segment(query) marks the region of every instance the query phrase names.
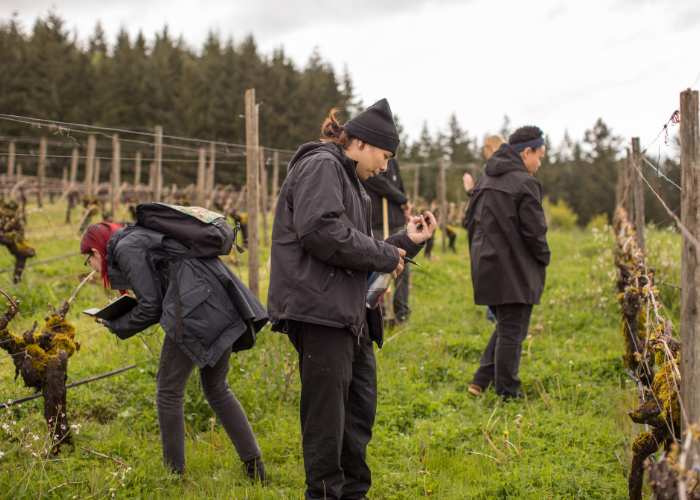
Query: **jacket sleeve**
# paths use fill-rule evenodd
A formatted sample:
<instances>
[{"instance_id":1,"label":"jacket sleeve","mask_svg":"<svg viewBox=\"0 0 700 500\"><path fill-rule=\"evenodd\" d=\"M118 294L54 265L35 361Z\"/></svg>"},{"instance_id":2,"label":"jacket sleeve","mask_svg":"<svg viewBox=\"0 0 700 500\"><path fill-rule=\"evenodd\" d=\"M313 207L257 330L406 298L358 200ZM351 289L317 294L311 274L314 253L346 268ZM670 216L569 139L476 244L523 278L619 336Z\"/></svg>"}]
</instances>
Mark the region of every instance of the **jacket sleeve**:
<instances>
[{"instance_id":1,"label":"jacket sleeve","mask_svg":"<svg viewBox=\"0 0 700 500\"><path fill-rule=\"evenodd\" d=\"M550 251L546 239L547 225L545 216L540 197L541 195L539 185L534 182L528 181L523 184L523 189L518 206L518 216L520 224L520 229L522 236L532 253L536 261L543 266L547 266L550 261Z\"/></svg>"},{"instance_id":2,"label":"jacket sleeve","mask_svg":"<svg viewBox=\"0 0 700 500\"><path fill-rule=\"evenodd\" d=\"M390 202L399 205L407 204L408 199L405 193L390 183L385 175L380 175L363 181L363 186L366 190L371 191L380 197L385 198Z\"/></svg>"},{"instance_id":3,"label":"jacket sleeve","mask_svg":"<svg viewBox=\"0 0 700 500\"><path fill-rule=\"evenodd\" d=\"M385 242L391 245L402 249L406 251L406 256L410 258L414 257L422 250L426 243L418 244L414 243L407 234L405 230L400 231L400 232L393 235L388 238Z\"/></svg>"},{"instance_id":4,"label":"jacket sleeve","mask_svg":"<svg viewBox=\"0 0 700 500\"><path fill-rule=\"evenodd\" d=\"M331 160L317 157L300 166L299 177L292 191L293 213L293 223L304 250L316 258L328 264L352 270L365 271L373 270L387 272L393 271L399 263L399 254L395 247L367 236L357 230L345 228L339 218L345 211L342 199L342 172Z\"/></svg>"},{"instance_id":5,"label":"jacket sleeve","mask_svg":"<svg viewBox=\"0 0 700 500\"><path fill-rule=\"evenodd\" d=\"M131 286L138 302L137 306L128 313L105 324L109 330L123 340L131 337L160 321L162 310L162 294L154 278L149 262L149 256L147 250L142 247L127 245L123 241L115 249L115 256L122 271L127 281Z\"/></svg>"}]
</instances>

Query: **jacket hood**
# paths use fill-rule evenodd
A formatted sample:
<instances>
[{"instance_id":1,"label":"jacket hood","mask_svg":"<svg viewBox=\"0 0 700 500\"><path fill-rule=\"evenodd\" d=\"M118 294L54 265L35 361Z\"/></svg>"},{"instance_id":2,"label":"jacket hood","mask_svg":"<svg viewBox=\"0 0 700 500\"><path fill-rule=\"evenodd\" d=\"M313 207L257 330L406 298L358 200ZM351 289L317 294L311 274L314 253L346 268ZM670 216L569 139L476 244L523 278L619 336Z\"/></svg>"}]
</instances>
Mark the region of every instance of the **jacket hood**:
<instances>
[{"instance_id":1,"label":"jacket hood","mask_svg":"<svg viewBox=\"0 0 700 500\"><path fill-rule=\"evenodd\" d=\"M312 155L326 152L331 154L338 159L341 164L351 173L350 177L353 178L355 173L356 162L347 156L341 147L336 144L329 142L313 142L301 145L289 164L288 171L288 176L297 164L304 158Z\"/></svg>"},{"instance_id":2,"label":"jacket hood","mask_svg":"<svg viewBox=\"0 0 700 500\"><path fill-rule=\"evenodd\" d=\"M487 162L485 172L488 176L495 177L500 176L506 173L519 170L527 172L523 161L520 155L513 147L506 143L504 143L499 148L491 157Z\"/></svg>"}]
</instances>

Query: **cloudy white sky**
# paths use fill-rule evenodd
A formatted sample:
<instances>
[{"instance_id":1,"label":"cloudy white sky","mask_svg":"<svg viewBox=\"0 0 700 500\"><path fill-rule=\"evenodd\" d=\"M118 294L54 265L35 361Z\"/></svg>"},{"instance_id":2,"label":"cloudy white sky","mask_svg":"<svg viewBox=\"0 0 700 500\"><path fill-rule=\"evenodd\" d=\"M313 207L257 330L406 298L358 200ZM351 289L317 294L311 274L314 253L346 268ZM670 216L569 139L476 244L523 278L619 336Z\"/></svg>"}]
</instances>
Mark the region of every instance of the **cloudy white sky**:
<instances>
[{"instance_id":1,"label":"cloudy white sky","mask_svg":"<svg viewBox=\"0 0 700 500\"><path fill-rule=\"evenodd\" d=\"M690 86L698 87L700 75L700 1L696 0L420 0L361 0L353 2L310 0L121 0L112 2L88 0L0 0L0 17L8 19L14 11L28 28L36 17L53 9L85 40L99 20L112 41L121 26L134 34L141 30L150 38L167 23L172 34L182 37L193 46L200 46L210 29L238 41L252 32L265 54L280 46L301 67L315 48L340 72L346 64L353 78L357 92L366 105L386 96L412 140L417 138L425 121L432 132L444 128L453 111L472 137L498 131L507 113L513 126L536 123L558 143L566 130L577 139L601 116L622 137L640 136L643 147L652 142L678 105L680 91Z\"/></svg>"}]
</instances>

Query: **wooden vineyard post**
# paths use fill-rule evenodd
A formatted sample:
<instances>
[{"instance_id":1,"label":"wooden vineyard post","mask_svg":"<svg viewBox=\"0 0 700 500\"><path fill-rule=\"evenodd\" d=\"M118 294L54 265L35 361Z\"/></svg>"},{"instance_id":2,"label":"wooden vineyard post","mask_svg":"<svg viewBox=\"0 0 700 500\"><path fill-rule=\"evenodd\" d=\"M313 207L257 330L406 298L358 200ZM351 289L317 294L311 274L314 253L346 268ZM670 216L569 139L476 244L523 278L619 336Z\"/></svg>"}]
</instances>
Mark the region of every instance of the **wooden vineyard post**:
<instances>
[{"instance_id":1,"label":"wooden vineyard post","mask_svg":"<svg viewBox=\"0 0 700 500\"><path fill-rule=\"evenodd\" d=\"M211 193L214 188L215 182L215 166L216 150L215 145L213 142L210 144L209 161L209 166L206 173L206 185L205 189L206 193Z\"/></svg>"},{"instance_id":2,"label":"wooden vineyard post","mask_svg":"<svg viewBox=\"0 0 700 500\"><path fill-rule=\"evenodd\" d=\"M156 183L156 171L157 171L155 162L151 162L150 164L149 171L149 189L151 193L152 198L154 195Z\"/></svg>"},{"instance_id":3,"label":"wooden vineyard post","mask_svg":"<svg viewBox=\"0 0 700 500\"><path fill-rule=\"evenodd\" d=\"M47 140L45 136L40 139L40 144L39 159L37 175L37 201L38 207L42 208L42 193L45 177L46 158L47 152Z\"/></svg>"},{"instance_id":4,"label":"wooden vineyard post","mask_svg":"<svg viewBox=\"0 0 700 500\"><path fill-rule=\"evenodd\" d=\"M14 179L15 171L15 165L16 155L15 157L16 142L15 140L11 140L9 145L8 160L7 180L10 182Z\"/></svg>"},{"instance_id":5,"label":"wooden vineyard post","mask_svg":"<svg viewBox=\"0 0 700 500\"><path fill-rule=\"evenodd\" d=\"M247 197L248 225L248 256L249 278L249 288L255 296L259 298L259 223L258 216L259 198L258 145L258 115L255 100L255 89L248 89L245 94L246 138L247 178Z\"/></svg>"},{"instance_id":6,"label":"wooden vineyard post","mask_svg":"<svg viewBox=\"0 0 700 500\"><path fill-rule=\"evenodd\" d=\"M65 187L68 183L68 169L67 167L63 167L62 172L62 185Z\"/></svg>"},{"instance_id":7,"label":"wooden vineyard post","mask_svg":"<svg viewBox=\"0 0 700 500\"><path fill-rule=\"evenodd\" d=\"M69 185L73 186L75 184L77 177L77 172L78 168L79 158L78 159L79 153L78 148L73 148L72 153L70 171L69 181Z\"/></svg>"},{"instance_id":8,"label":"wooden vineyard post","mask_svg":"<svg viewBox=\"0 0 700 500\"><path fill-rule=\"evenodd\" d=\"M625 191L625 159L623 158L618 161L618 178L616 186L616 192L615 207L618 207L622 204Z\"/></svg>"},{"instance_id":9,"label":"wooden vineyard post","mask_svg":"<svg viewBox=\"0 0 700 500\"><path fill-rule=\"evenodd\" d=\"M261 210L263 234L263 244L266 248L269 244L268 238L267 217L268 191L267 173L265 163L264 147L260 147L259 152L260 186L260 194Z\"/></svg>"},{"instance_id":10,"label":"wooden vineyard post","mask_svg":"<svg viewBox=\"0 0 700 500\"><path fill-rule=\"evenodd\" d=\"M388 202L387 198L382 197L382 210L383 232L383 240L387 240L389 237L389 232L388 209Z\"/></svg>"},{"instance_id":11,"label":"wooden vineyard post","mask_svg":"<svg viewBox=\"0 0 700 500\"><path fill-rule=\"evenodd\" d=\"M637 235L637 244L643 254L646 255L645 244L645 224L644 201L644 189L643 185L644 181L641 172L641 158L639 138L632 138L632 168L634 192L635 220L635 224Z\"/></svg>"},{"instance_id":12,"label":"wooden vineyard post","mask_svg":"<svg viewBox=\"0 0 700 500\"><path fill-rule=\"evenodd\" d=\"M135 170L134 181L133 183L135 187L139 185L141 181L142 158L141 152L137 151L135 155Z\"/></svg>"},{"instance_id":13,"label":"wooden vineyard post","mask_svg":"<svg viewBox=\"0 0 700 500\"><path fill-rule=\"evenodd\" d=\"M199 151L198 168L197 172L196 193L196 197L195 204L198 206L203 207L205 202L206 182L206 151L204 147L200 147Z\"/></svg>"},{"instance_id":14,"label":"wooden vineyard post","mask_svg":"<svg viewBox=\"0 0 700 500\"><path fill-rule=\"evenodd\" d=\"M114 134L112 140L113 152L113 156L111 172L111 204L112 220L116 222L118 220L117 213L119 202L119 193L121 182L120 176L121 160L120 141L119 143L118 134Z\"/></svg>"},{"instance_id":15,"label":"wooden vineyard post","mask_svg":"<svg viewBox=\"0 0 700 500\"><path fill-rule=\"evenodd\" d=\"M386 292L382 300L384 309L385 323L388 326L393 326L395 320L393 312L393 305L391 288ZM388 211L388 200L384 196L382 199L382 216L383 238L386 241L389 237L390 233ZM394 284L394 290L395 288L395 282Z\"/></svg>"},{"instance_id":16,"label":"wooden vineyard post","mask_svg":"<svg viewBox=\"0 0 700 500\"><path fill-rule=\"evenodd\" d=\"M440 158L439 195L440 217L440 226L442 234L442 249L443 253L446 253L447 235L447 215L446 192L446 184L445 163L444 158Z\"/></svg>"},{"instance_id":17,"label":"wooden vineyard post","mask_svg":"<svg viewBox=\"0 0 700 500\"><path fill-rule=\"evenodd\" d=\"M412 202L415 206L417 202L419 191L419 168L417 164L416 164L414 168L414 179L413 194L413 198Z\"/></svg>"},{"instance_id":18,"label":"wooden vineyard post","mask_svg":"<svg viewBox=\"0 0 700 500\"><path fill-rule=\"evenodd\" d=\"M161 202L162 178L162 141L163 129L160 125L155 127L155 166L156 173L155 171L154 186L153 184L154 191L153 198L155 202Z\"/></svg>"},{"instance_id":19,"label":"wooden vineyard post","mask_svg":"<svg viewBox=\"0 0 700 500\"><path fill-rule=\"evenodd\" d=\"M627 213L628 218L631 220L633 217L633 209L634 205L633 201L634 195L634 189L632 171L632 156L630 148L626 148L626 158L624 159L625 185L626 196L623 205L623 207Z\"/></svg>"},{"instance_id":20,"label":"wooden vineyard post","mask_svg":"<svg viewBox=\"0 0 700 500\"><path fill-rule=\"evenodd\" d=\"M273 200L272 211L274 215L276 209L276 205L278 193L279 183L279 152L275 151L273 154L273 166L272 181L271 200Z\"/></svg>"},{"instance_id":21,"label":"wooden vineyard post","mask_svg":"<svg viewBox=\"0 0 700 500\"><path fill-rule=\"evenodd\" d=\"M88 196L92 196L93 192L93 183L92 185L93 178L95 158L96 141L95 136L91 134L88 137L87 156L86 163L86 170L84 182L84 194Z\"/></svg>"},{"instance_id":22,"label":"wooden vineyard post","mask_svg":"<svg viewBox=\"0 0 700 500\"><path fill-rule=\"evenodd\" d=\"M700 386L698 382L700 374L700 252L691 240L691 236L682 233L681 272L681 324L680 328L682 349L681 364L681 397L684 408L682 427L686 431L689 424L696 424L700 419ZM688 89L681 93L681 179L681 221L697 243L700 238L700 169L700 123L698 110L700 103L699 92Z\"/></svg>"},{"instance_id":23,"label":"wooden vineyard post","mask_svg":"<svg viewBox=\"0 0 700 500\"><path fill-rule=\"evenodd\" d=\"M95 191L98 187L100 182L101 161L99 157L97 157L94 162L93 181L93 191L96 196L97 192Z\"/></svg>"}]
</instances>

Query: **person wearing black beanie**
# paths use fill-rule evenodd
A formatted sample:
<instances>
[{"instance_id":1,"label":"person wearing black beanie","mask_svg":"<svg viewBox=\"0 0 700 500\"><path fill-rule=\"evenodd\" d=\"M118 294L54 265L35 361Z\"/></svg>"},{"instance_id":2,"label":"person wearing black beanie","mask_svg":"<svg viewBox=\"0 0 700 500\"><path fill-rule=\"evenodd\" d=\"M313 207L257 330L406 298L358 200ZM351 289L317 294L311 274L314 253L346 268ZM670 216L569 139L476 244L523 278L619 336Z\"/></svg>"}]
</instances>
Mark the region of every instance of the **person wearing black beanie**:
<instances>
[{"instance_id":1,"label":"person wearing black beanie","mask_svg":"<svg viewBox=\"0 0 700 500\"><path fill-rule=\"evenodd\" d=\"M360 182L387 170L387 161L396 155L400 140L388 102L383 99L340 127L333 109L322 126L322 140L301 146L288 167L288 173L280 191L273 224L268 308L273 331L285 333L298 353L298 364L301 381L300 415L307 499L362 500L371 487L371 471L367 463L367 447L371 439L377 404L377 376L373 340L381 348L383 341L383 320L380 308L370 309L366 306L366 284L371 271L390 273L395 277L403 270L403 256L414 257L432 235L436 220L431 214L429 226L423 217L411 218L406 228L382 242L372 238L371 201Z\"/></svg>"},{"instance_id":2,"label":"person wearing black beanie","mask_svg":"<svg viewBox=\"0 0 700 500\"><path fill-rule=\"evenodd\" d=\"M388 101L385 99L381 99L354 118L348 121L342 128L351 136L381 149L391 152L393 157L396 156L400 142L399 136Z\"/></svg>"},{"instance_id":3,"label":"person wearing black beanie","mask_svg":"<svg viewBox=\"0 0 700 500\"><path fill-rule=\"evenodd\" d=\"M489 306L496 316L495 328L484 350L468 391L471 395L478 397L493 384L495 392L506 401L522 398L521 381L518 376L523 342L527 337L533 306L539 304L546 282L546 268L550 262L550 250L546 238L547 224L543 207L540 182L534 177L546 153L545 139L539 127L527 126L518 129L488 159L483 175L475 183L469 174L463 175L464 187L471 198L465 218L469 241L472 283L475 304Z\"/></svg>"}]
</instances>

